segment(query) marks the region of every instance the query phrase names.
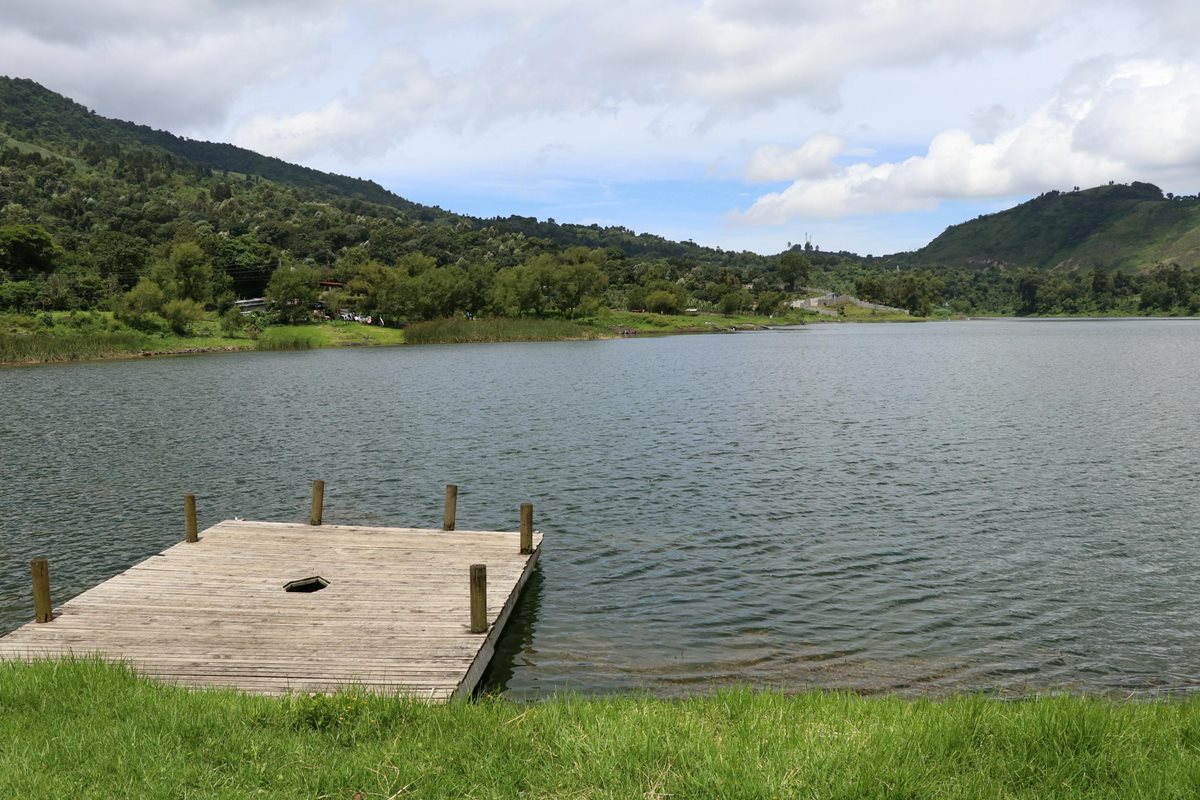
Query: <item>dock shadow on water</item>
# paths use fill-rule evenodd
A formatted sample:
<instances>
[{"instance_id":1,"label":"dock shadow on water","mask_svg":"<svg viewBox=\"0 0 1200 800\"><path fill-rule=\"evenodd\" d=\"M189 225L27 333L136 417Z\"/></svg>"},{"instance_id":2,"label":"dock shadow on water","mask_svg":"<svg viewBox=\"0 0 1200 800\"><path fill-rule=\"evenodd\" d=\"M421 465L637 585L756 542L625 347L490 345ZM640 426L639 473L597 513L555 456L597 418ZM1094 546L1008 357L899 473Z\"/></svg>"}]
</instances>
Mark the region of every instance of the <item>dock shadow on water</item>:
<instances>
[{"instance_id":1,"label":"dock shadow on water","mask_svg":"<svg viewBox=\"0 0 1200 800\"><path fill-rule=\"evenodd\" d=\"M537 652L534 643L544 587L543 567L540 562L535 568L522 590L516 605L499 639L492 659L480 682L478 694L502 694L507 690L509 681L513 678L515 670L536 667Z\"/></svg>"}]
</instances>

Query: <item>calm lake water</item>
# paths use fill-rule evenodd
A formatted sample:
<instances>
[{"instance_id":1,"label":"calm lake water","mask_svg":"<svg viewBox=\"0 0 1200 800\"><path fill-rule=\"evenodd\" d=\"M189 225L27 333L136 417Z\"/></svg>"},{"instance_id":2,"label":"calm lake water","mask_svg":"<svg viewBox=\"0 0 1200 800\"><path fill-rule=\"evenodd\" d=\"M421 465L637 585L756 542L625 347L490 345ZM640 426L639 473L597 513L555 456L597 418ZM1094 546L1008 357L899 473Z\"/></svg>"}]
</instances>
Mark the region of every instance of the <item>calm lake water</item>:
<instances>
[{"instance_id":1,"label":"calm lake water","mask_svg":"<svg viewBox=\"0 0 1200 800\"><path fill-rule=\"evenodd\" d=\"M57 604L179 540L182 493L198 493L202 528L225 518L304 520L312 478L326 480L326 522L438 526L444 484L459 483L459 528L516 529L519 502L531 501L546 539L540 567L508 629L488 682L517 698L556 690L696 692L734 683L791 689L832 686L920 693L973 689L1020 693L1045 690L1186 691L1200 684L1200 468L1200 320L1037 321L1006 320L913 325L824 325L797 331L576 343L446 346L209 356L0 370L0 634L29 619L28 559L49 556Z\"/></svg>"}]
</instances>

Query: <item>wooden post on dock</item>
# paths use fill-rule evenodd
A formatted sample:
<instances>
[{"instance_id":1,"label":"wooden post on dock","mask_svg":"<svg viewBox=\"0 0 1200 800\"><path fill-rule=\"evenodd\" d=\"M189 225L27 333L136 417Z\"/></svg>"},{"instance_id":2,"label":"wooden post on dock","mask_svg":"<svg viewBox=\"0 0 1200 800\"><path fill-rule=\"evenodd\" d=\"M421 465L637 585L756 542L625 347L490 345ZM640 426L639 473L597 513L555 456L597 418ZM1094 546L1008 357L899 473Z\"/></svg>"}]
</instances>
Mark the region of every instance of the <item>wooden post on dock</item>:
<instances>
[{"instance_id":1,"label":"wooden post on dock","mask_svg":"<svg viewBox=\"0 0 1200 800\"><path fill-rule=\"evenodd\" d=\"M310 525L315 526L319 526L322 524L324 480L314 480L312 484L312 499L310 521Z\"/></svg>"},{"instance_id":2,"label":"wooden post on dock","mask_svg":"<svg viewBox=\"0 0 1200 800\"><path fill-rule=\"evenodd\" d=\"M35 623L49 623L52 619L52 607L50 591L47 558L38 558L31 561L31 570L35 616Z\"/></svg>"},{"instance_id":3,"label":"wooden post on dock","mask_svg":"<svg viewBox=\"0 0 1200 800\"><path fill-rule=\"evenodd\" d=\"M487 589L486 566L482 564L472 564L470 568L470 633L486 633L488 628L487 621Z\"/></svg>"},{"instance_id":4,"label":"wooden post on dock","mask_svg":"<svg viewBox=\"0 0 1200 800\"><path fill-rule=\"evenodd\" d=\"M533 508L531 503L523 503L520 508L520 553L524 555L532 554L533 550Z\"/></svg>"},{"instance_id":5,"label":"wooden post on dock","mask_svg":"<svg viewBox=\"0 0 1200 800\"><path fill-rule=\"evenodd\" d=\"M445 498L443 528L444 531L453 531L455 528L456 515L457 485L449 484L445 486Z\"/></svg>"},{"instance_id":6,"label":"wooden post on dock","mask_svg":"<svg viewBox=\"0 0 1200 800\"><path fill-rule=\"evenodd\" d=\"M196 514L196 499L194 494L184 494L184 500L185 522L185 542L194 543L198 541L198 534Z\"/></svg>"}]
</instances>

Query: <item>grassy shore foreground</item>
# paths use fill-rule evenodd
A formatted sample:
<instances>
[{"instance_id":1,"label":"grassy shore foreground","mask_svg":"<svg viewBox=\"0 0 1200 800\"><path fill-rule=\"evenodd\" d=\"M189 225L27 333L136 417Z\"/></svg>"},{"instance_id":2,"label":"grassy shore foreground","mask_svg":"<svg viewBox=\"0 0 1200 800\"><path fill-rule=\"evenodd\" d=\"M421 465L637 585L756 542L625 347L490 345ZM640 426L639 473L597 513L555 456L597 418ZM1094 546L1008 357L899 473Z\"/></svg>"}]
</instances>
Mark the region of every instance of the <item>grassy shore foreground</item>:
<instances>
[{"instance_id":1,"label":"grassy shore foreground","mask_svg":"<svg viewBox=\"0 0 1200 800\"><path fill-rule=\"evenodd\" d=\"M1121 703L1093 698L1053 697L1007 702L968 695L933 701L814 692L792 696L742 691L676 701L638 697L564 698L522 705L492 698L440 707L353 693L331 696L251 697L228 692L193 692L148 682L125 669L87 660L29 665L0 662L0 797L276 798L531 797L597 798L1182 798L1200 797L1200 702L1189 701Z\"/></svg>"}]
</instances>

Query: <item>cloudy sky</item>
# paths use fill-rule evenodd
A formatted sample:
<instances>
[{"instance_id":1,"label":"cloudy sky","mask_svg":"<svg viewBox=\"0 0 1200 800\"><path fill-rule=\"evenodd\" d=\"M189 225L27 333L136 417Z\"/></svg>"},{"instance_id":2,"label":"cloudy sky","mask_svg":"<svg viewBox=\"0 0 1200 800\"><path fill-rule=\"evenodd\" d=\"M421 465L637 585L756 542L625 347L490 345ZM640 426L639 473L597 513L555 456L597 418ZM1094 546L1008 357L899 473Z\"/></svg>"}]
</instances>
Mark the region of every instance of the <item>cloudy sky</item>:
<instances>
[{"instance_id":1,"label":"cloudy sky","mask_svg":"<svg viewBox=\"0 0 1200 800\"><path fill-rule=\"evenodd\" d=\"M318 168L370 178L413 200L481 216L521 214L572 222L614 224L720 247L772 253L808 236L822 249L881 254L920 247L950 224L1001 209L1046 190L1146 179L1178 194L1200 192L1200 4L1192 0L469 0L159 0L6 0L0 8L0 74L32 78L103 113L198 138L226 141Z\"/></svg>"}]
</instances>

